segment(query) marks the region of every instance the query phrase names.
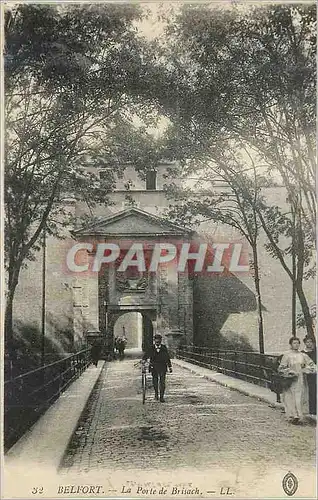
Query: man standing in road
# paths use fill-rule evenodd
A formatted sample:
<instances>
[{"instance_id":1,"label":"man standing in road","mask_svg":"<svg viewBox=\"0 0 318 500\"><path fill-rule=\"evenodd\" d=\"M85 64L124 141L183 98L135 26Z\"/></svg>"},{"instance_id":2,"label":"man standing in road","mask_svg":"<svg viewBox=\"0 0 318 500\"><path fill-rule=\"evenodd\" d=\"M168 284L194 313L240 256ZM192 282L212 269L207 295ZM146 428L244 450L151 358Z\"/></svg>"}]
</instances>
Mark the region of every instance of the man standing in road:
<instances>
[{"instance_id":1,"label":"man standing in road","mask_svg":"<svg viewBox=\"0 0 318 500\"><path fill-rule=\"evenodd\" d=\"M162 344L162 337L159 333L154 336L154 345L151 347L150 351L143 356L143 361L146 361L149 357L150 361L149 371L152 373L153 384L155 392L155 397L157 401L159 398L159 392L160 394L160 402L164 403L165 382L167 369L169 368L169 372L172 373L172 369L171 362L168 350L166 346Z\"/></svg>"},{"instance_id":2,"label":"man standing in road","mask_svg":"<svg viewBox=\"0 0 318 500\"><path fill-rule=\"evenodd\" d=\"M98 362L100 358L101 352L101 347L100 343L96 340L95 340L91 347L91 358L92 362L96 367L98 366Z\"/></svg>"}]
</instances>

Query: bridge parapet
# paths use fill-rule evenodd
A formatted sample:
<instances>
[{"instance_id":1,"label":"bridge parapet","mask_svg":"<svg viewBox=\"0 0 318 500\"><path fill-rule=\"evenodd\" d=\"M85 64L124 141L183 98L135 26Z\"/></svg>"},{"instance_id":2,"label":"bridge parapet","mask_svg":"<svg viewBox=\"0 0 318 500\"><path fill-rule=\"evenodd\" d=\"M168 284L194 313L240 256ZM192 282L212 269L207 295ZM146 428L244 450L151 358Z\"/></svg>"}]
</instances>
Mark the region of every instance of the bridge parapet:
<instances>
[{"instance_id":1,"label":"bridge parapet","mask_svg":"<svg viewBox=\"0 0 318 500\"><path fill-rule=\"evenodd\" d=\"M280 397L281 389L278 378L277 372L280 356L276 355L269 355L248 351L217 350L199 346L182 346L177 349L176 354L177 358L209 369L265 387L270 389L276 393L277 402L280 402Z\"/></svg>"},{"instance_id":2,"label":"bridge parapet","mask_svg":"<svg viewBox=\"0 0 318 500\"><path fill-rule=\"evenodd\" d=\"M24 434L67 388L70 384L80 376L89 365L91 361L90 349L88 348L66 357L62 359L5 381L4 386L4 447L6 451Z\"/></svg>"}]
</instances>

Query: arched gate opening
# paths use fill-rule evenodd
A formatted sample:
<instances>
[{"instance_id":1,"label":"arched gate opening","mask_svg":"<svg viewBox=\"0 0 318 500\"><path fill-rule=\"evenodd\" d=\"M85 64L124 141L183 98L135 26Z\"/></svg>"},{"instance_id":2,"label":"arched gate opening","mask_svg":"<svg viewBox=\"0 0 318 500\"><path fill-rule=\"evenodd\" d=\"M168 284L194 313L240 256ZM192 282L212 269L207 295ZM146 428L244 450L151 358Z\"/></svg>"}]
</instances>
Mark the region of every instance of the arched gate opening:
<instances>
[{"instance_id":1,"label":"arched gate opening","mask_svg":"<svg viewBox=\"0 0 318 500\"><path fill-rule=\"evenodd\" d=\"M124 335L127 339L127 349L139 349L145 351L149 349L153 342L153 336L155 332L155 323L156 315L155 311L149 310L146 311L140 309L132 311L113 311L108 314L107 344L110 346L114 344L114 339L118 336L120 337Z\"/></svg>"}]
</instances>

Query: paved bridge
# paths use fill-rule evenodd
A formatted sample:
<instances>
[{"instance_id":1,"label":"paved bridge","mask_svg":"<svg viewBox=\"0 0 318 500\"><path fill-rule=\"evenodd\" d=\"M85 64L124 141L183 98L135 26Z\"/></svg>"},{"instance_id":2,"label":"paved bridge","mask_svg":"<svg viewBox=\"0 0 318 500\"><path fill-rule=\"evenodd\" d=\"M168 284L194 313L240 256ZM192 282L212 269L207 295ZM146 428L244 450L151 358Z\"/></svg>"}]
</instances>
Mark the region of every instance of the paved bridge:
<instances>
[{"instance_id":1,"label":"paved bridge","mask_svg":"<svg viewBox=\"0 0 318 500\"><path fill-rule=\"evenodd\" d=\"M171 486L171 481L183 474L183 478L193 477L201 474L200 478L219 470L231 470L231 488L239 470L249 471L248 477L252 478L251 469L256 474L252 482L254 494L270 472L274 470L278 471L276 479L281 486L282 472L292 470L306 477L302 489L312 488L315 459L315 428L310 425L296 427L288 424L280 406L275 404L274 394L267 390L242 381L235 381L246 394L225 385L230 385L230 377L208 380L204 369L177 360L173 363L174 373L167 375L166 403L155 402L153 390L149 389L145 406L141 402L141 370L135 358L127 356L124 361L100 362L98 368L91 366L84 373L48 411L34 427L33 445L30 436L28 442L17 443L8 453L8 462L11 466L35 453L34 441L38 441L35 461L44 463L48 456L54 457L58 453L61 494L71 493L62 489L80 484L74 477L81 478L81 485L86 477L109 477L108 490L94 491L95 496L128 495L134 481L148 470L146 477L159 476ZM214 497L216 482L220 488L227 485L212 479L210 491L205 481L205 492L199 488L200 496ZM60 435L73 418L71 437L67 447L67 438ZM181 495L185 483L178 482L180 491L172 494ZM44 428L50 429L49 435L44 436ZM43 428L36 436L36 426ZM41 452L41 440L46 441ZM268 391L268 402L263 391Z\"/></svg>"},{"instance_id":2,"label":"paved bridge","mask_svg":"<svg viewBox=\"0 0 318 500\"><path fill-rule=\"evenodd\" d=\"M313 428L308 427L292 429L287 425L282 411L272 408L267 404L194 374L176 365L172 374L167 375L167 389L165 405L155 401L153 390L148 391L148 397L143 407L141 399L140 369L134 366L134 360L127 359L122 362L114 362L105 366L89 400L89 407L81 419L76 432L63 462L63 468L83 473L96 469L113 469L142 468L150 464L155 468L170 470L175 467L195 467L203 470L217 466L236 465L239 457L242 462L277 465L297 468L299 461L311 463L314 452ZM290 446L291 435L307 443L308 447Z\"/></svg>"}]
</instances>

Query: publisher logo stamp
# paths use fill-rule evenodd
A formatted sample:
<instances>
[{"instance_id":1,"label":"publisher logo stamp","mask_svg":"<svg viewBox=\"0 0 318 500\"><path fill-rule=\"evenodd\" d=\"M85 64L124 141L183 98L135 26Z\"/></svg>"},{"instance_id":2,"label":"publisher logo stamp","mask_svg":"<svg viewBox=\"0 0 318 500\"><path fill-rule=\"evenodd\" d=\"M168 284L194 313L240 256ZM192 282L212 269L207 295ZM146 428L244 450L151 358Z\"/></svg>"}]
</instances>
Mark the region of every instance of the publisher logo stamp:
<instances>
[{"instance_id":1,"label":"publisher logo stamp","mask_svg":"<svg viewBox=\"0 0 318 500\"><path fill-rule=\"evenodd\" d=\"M285 493L289 496L293 496L296 492L298 488L298 481L295 475L289 471L284 477L282 483L283 488Z\"/></svg>"}]
</instances>

